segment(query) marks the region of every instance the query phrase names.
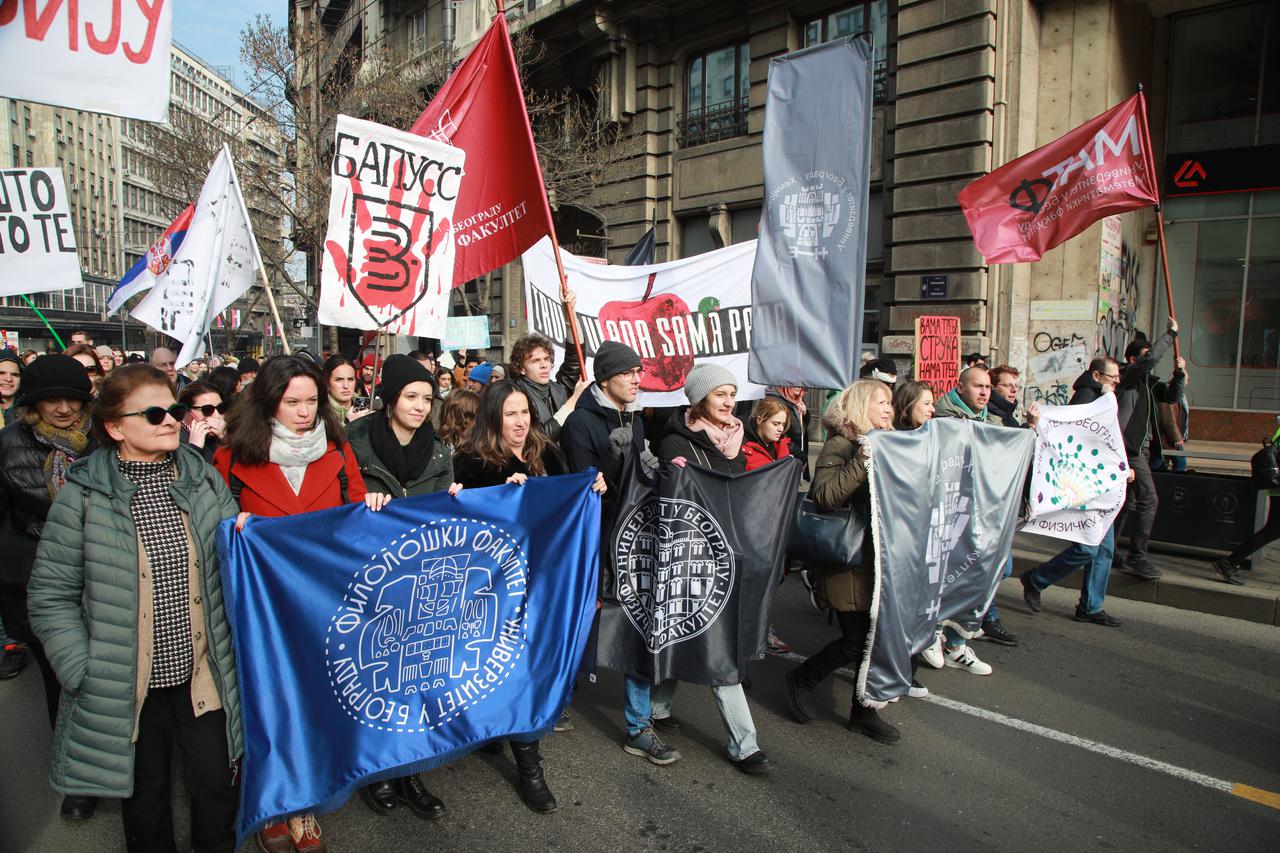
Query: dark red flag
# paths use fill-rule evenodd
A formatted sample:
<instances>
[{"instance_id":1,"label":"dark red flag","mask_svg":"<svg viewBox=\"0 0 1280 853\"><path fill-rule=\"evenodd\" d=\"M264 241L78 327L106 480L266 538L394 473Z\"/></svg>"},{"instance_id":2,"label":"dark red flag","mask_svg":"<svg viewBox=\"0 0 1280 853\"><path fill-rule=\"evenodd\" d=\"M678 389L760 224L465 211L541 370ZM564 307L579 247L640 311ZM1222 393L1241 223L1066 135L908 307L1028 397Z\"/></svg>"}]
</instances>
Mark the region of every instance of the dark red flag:
<instances>
[{"instance_id":1,"label":"dark red flag","mask_svg":"<svg viewBox=\"0 0 1280 853\"><path fill-rule=\"evenodd\" d=\"M1005 165L965 187L957 196L976 245L989 263L1038 262L1043 253L1069 239L1102 217L1160 202L1146 127L1146 105L1140 93L1051 143Z\"/></svg>"},{"instance_id":2,"label":"dark red flag","mask_svg":"<svg viewBox=\"0 0 1280 853\"><path fill-rule=\"evenodd\" d=\"M456 249L454 287L511 261L552 230L550 214L505 17L501 13L412 126L411 132L445 142L467 151L465 171L454 213Z\"/></svg>"}]
</instances>

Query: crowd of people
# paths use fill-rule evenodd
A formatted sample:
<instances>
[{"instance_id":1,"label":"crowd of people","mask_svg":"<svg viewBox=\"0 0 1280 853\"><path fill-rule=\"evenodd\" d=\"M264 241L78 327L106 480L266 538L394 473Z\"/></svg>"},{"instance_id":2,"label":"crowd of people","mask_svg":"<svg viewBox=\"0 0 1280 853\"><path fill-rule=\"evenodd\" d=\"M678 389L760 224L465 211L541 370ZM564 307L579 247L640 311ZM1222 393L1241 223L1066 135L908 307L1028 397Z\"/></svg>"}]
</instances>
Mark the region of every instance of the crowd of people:
<instances>
[{"instance_id":1,"label":"crowd of people","mask_svg":"<svg viewBox=\"0 0 1280 853\"><path fill-rule=\"evenodd\" d=\"M291 515L358 502L377 512L393 500L596 469L604 532L611 530L626 479L665 466L691 465L735 475L793 456L804 464L810 498L824 510L868 506L868 434L875 430L915 430L935 417L961 418L1018 430L1035 424L1040 411L1032 404L1018 420L1018 371L971 364L952 389L899 379L892 359L867 360L858 381L832 395L820 417L826 441L809 471L809 413L803 388L775 388L755 403L739 403L736 376L715 364L699 364L686 377L684 406L657 412L640 408L641 357L622 343L606 342L597 349L589 379L571 356L553 377L554 345L534 333L515 342L510 363L499 366L460 352L448 368L430 354L316 358L307 353L256 360L214 356L177 371L174 352L159 347L144 360L81 340L62 353L34 356L0 351L0 401L7 425L0 433L0 540L8 558L0 564L0 612L7 674L36 661L55 738L51 776L67 820L89 820L99 798L119 798L129 850L174 849L170 773L175 744L192 804L191 835L195 849L231 850L242 734L232 638L219 578L214 532L223 519ZM1130 346L1124 363L1097 357L1075 383L1074 406L1116 393L1130 470L1128 571L1157 578L1146 551L1156 500L1147 459L1159 402L1182 400L1183 364L1163 383L1151 371L1177 334L1172 320L1165 336ZM815 687L841 666L860 665L867 652L874 579L865 567L788 564L806 577L815 605L834 614L840 636L786 674L786 696L797 723L817 720ZM668 740L684 728L674 712L678 682L627 677L622 698L625 752L664 767L682 758ZM1077 621L1115 627L1102 605L1115 548L1114 529L1097 548L1076 544L1020 577L1026 603L1038 613L1042 590L1083 570ZM743 684L711 687L726 733L725 756L742 773L761 774L770 770ZM415 774L367 785L359 798L384 816L403 808L426 820L444 815L447 806ZM964 632L940 624L933 643L913 657L911 698L929 694L916 675L918 665L991 676ZM557 809L535 739L485 747L514 756L520 797L535 812ZM316 815L299 813L259 831L256 843L268 853L325 849ZM902 734L883 714L854 697L847 727L880 743L895 744ZM1011 647L1018 643L992 604L975 636ZM1239 560L1218 572L1232 583ZM770 629L769 648L787 650ZM566 710L556 730L573 728Z\"/></svg>"}]
</instances>

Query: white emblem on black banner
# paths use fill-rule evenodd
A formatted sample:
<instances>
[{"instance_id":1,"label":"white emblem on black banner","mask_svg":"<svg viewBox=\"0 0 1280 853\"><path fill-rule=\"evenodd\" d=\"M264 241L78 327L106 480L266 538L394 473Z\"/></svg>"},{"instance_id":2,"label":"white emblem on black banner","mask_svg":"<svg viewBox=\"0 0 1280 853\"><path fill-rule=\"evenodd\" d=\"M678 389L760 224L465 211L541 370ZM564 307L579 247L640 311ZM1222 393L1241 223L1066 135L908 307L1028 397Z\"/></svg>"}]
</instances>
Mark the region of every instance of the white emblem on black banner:
<instances>
[{"instance_id":1,"label":"white emblem on black banner","mask_svg":"<svg viewBox=\"0 0 1280 853\"><path fill-rule=\"evenodd\" d=\"M618 597L631 623L644 639L649 652L656 653L666 647L693 638L709 628L723 611L734 584L734 562L725 534L716 520L696 504L689 501L652 497L635 506L619 525L614 544L618 578Z\"/></svg>"},{"instance_id":2,"label":"white emblem on black banner","mask_svg":"<svg viewBox=\"0 0 1280 853\"><path fill-rule=\"evenodd\" d=\"M485 698L507 680L524 652L528 560L516 540L503 529L474 519L454 518L419 526L382 548L356 574L330 624L326 645L328 675L335 695L353 720L381 731L422 732L434 729Z\"/></svg>"}]
</instances>

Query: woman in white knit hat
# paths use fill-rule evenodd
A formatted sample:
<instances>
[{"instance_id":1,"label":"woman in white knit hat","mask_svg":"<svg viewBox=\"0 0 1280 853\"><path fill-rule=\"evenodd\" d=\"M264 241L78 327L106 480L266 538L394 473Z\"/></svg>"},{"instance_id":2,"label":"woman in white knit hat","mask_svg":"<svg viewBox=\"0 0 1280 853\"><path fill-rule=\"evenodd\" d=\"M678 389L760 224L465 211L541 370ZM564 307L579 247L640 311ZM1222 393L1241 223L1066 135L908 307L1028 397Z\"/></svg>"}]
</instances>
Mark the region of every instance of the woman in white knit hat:
<instances>
[{"instance_id":1,"label":"woman in white knit hat","mask_svg":"<svg viewBox=\"0 0 1280 853\"><path fill-rule=\"evenodd\" d=\"M660 446L659 456L663 461L682 466L687 462L724 473L733 474L746 472L746 459L742 452L744 425L733 413L737 391L737 379L729 370L716 365L704 364L696 367L687 375L684 391L691 404L674 412L668 425L668 431ZM757 734L742 684L711 687L729 737L728 754L730 761L741 771L752 774L765 773L770 769L771 761L757 745ZM652 723L660 730L677 731L682 727L671 715L671 707L678 681L669 679L651 688Z\"/></svg>"}]
</instances>

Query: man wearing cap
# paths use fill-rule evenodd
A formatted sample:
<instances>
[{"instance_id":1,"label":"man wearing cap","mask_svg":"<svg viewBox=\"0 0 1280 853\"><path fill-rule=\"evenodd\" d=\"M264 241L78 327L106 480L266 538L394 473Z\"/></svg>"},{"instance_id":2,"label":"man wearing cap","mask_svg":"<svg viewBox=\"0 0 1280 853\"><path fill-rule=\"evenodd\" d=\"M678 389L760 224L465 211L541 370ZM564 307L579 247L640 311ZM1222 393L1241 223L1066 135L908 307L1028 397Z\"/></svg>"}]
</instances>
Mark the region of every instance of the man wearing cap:
<instances>
[{"instance_id":1,"label":"man wearing cap","mask_svg":"<svg viewBox=\"0 0 1280 853\"><path fill-rule=\"evenodd\" d=\"M642 372L640 357L633 349L619 342L605 341L597 350L594 361L593 384L582 393L559 433L560 444L570 471L579 472L595 467L603 473L607 487L602 514L604 533L602 542L608 541L615 520L617 496L623 494L622 483L635 469L627 464L627 451L657 462L645 449L643 420L639 415L640 407L637 401ZM644 757L656 765L668 765L680 759L680 753L664 743L653 724L649 682L627 675L625 682L626 753ZM550 362L548 358L545 372L549 375Z\"/></svg>"}]
</instances>

